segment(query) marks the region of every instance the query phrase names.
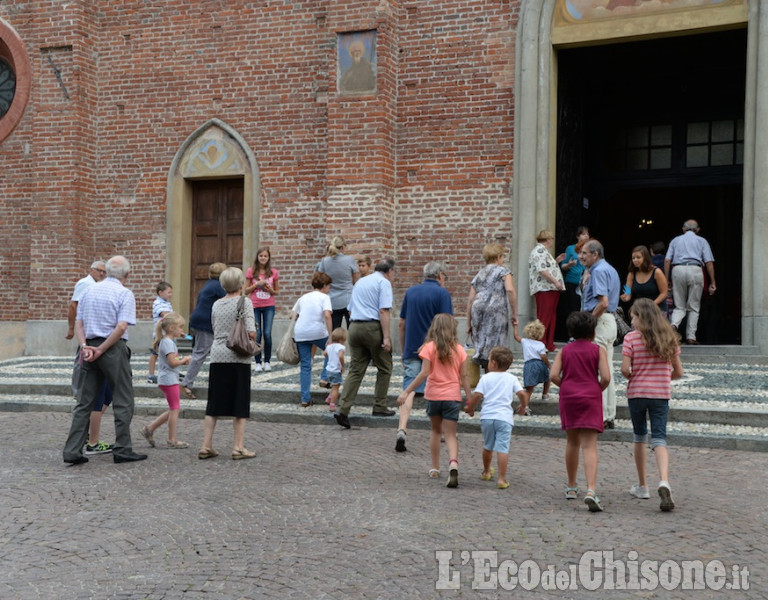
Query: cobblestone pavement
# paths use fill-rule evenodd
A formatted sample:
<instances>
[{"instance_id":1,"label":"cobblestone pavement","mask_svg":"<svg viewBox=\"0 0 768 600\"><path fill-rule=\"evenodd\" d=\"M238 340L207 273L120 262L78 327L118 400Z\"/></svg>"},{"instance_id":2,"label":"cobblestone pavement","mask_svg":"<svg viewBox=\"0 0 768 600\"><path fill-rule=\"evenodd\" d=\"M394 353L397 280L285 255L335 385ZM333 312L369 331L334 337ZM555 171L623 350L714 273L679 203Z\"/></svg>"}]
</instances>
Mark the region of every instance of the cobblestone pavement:
<instances>
[{"instance_id":1,"label":"cobblestone pavement","mask_svg":"<svg viewBox=\"0 0 768 600\"><path fill-rule=\"evenodd\" d=\"M220 421L214 440L221 456L202 462L195 457L202 435L202 421L185 419L180 422L180 438L191 443L187 450L151 449L137 432L145 418L136 418L132 426L135 450L150 454L147 462L114 465L110 454L93 456L88 464L71 467L62 463L61 452L70 422L69 414L52 412L0 412L0 504L2 511L0 534L0 599L229 599L474 598L473 582L482 581L477 551L498 551L498 561L515 561L527 573L563 571L556 581L573 589L535 590L541 598L767 598L765 533L768 519L765 476L768 454L693 448L671 449L671 480L677 507L672 513L660 513L655 493L650 501L634 499L626 492L635 479L630 443L600 442L599 491L607 511L590 514L582 502L564 500L563 439L512 436L508 490L497 490L493 483L480 481L481 437L476 433L460 433L460 487L447 490L445 466L441 480L428 479L427 431L411 431L406 454L394 453L394 429L250 422L246 434L247 446L258 453L254 460L230 461L231 425ZM658 587L642 591L588 590L590 570L575 578L580 560L588 567L589 551L606 551L630 566L628 573L654 571L665 586L686 561L701 561L709 570L708 588L694 592ZM516 591L489 590L479 597L522 598L522 580ZM103 439L112 439L113 426L110 412L103 422ZM599 561L591 577L598 583L605 574ZM716 591L735 583L749 590ZM656 569L646 561L669 562ZM456 584L457 590L437 589Z\"/></svg>"}]
</instances>

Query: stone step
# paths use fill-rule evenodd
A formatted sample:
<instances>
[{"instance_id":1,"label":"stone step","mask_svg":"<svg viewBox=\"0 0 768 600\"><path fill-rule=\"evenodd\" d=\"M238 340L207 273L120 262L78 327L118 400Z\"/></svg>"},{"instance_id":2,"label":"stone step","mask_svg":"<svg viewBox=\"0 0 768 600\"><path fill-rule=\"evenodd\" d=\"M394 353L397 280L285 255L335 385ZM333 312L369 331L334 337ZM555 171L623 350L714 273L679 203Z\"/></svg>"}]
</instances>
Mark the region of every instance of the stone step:
<instances>
[{"instance_id":1,"label":"stone step","mask_svg":"<svg viewBox=\"0 0 768 600\"><path fill-rule=\"evenodd\" d=\"M745 445L768 452L768 360L752 363L743 356L736 357L712 352L712 347L684 347L685 377L673 383L669 431L682 444L714 444L718 447L736 448ZM38 410L70 411L74 405L70 384L72 359L63 357L23 357L0 362L0 410L11 411ZM299 395L299 367L275 362L270 373L253 373L251 381L251 398L255 419L290 422L319 422L330 419L324 403L327 391L315 386L312 391L313 407L301 409ZM519 418L516 428L519 434L560 435L556 386L551 389L549 402L538 400L542 389L538 386L532 400L533 416ZM137 414L160 414L166 407L162 393L155 385L146 383L147 357L134 355L132 362ZM376 369L370 367L362 383L353 415L355 422L365 427L394 426L395 420L370 417ZM603 439L631 440L631 428L625 397L626 381L619 373L620 347L613 358L617 387L617 429L604 432ZM196 382L197 400L182 399L183 415L196 418L202 416L205 406L208 368L205 364ZM401 384L402 366L395 361L388 402L393 408ZM428 427L422 400L416 399L412 428ZM322 362L318 357L313 365L313 382L317 382ZM522 364L516 362L510 370L522 379ZM472 426L473 419L462 416L459 427ZM688 358L695 353L697 360Z\"/></svg>"},{"instance_id":2,"label":"stone step","mask_svg":"<svg viewBox=\"0 0 768 600\"><path fill-rule=\"evenodd\" d=\"M671 446L682 446L768 452L768 431L763 427L681 422L670 418L668 425L668 439ZM286 403L272 402L251 402L251 421L262 422L326 425L334 428L338 427L323 401L304 409L297 403ZM75 404L73 400L36 395L0 395L0 412L70 412ZM533 436L565 438L557 416L535 415L528 417L515 417L514 436ZM393 444L398 422L397 417L373 417L368 406L357 404L350 414L353 429L374 428L392 428ZM153 397L136 397L134 422L138 423L161 414L168 407L160 399ZM632 423L619 412L614 429L605 431L599 438L604 441L633 442ZM420 443L426 443L430 423L423 410L416 406L409 419L408 430L412 432L416 430L426 432L420 435ZM180 413L182 419L202 419L205 411L205 402L201 400L186 400ZM479 433L480 429L480 420L477 414L473 417L462 415L459 422L459 431ZM417 437L411 433L411 439Z\"/></svg>"},{"instance_id":3,"label":"stone step","mask_svg":"<svg viewBox=\"0 0 768 600\"><path fill-rule=\"evenodd\" d=\"M670 421L719 425L747 426L768 428L768 404L756 402L741 402L736 406L726 402L702 401L700 405L694 405L690 402L673 400L670 404ZM22 383L0 383L0 407L12 404L16 395L32 398L40 396L51 398L51 402L62 402L67 403L72 399L71 386L55 383L42 383L38 384ZM260 388L251 390L251 402L264 405L300 405L298 390L292 389L275 389ZM546 401L531 399L531 411L537 416L559 416L557 394L553 393L554 398ZM136 397L162 404L164 396L156 385L143 383L134 383L134 390ZM362 390L358 396L356 404L363 407L373 406L373 395ZM629 419L628 407L624 398L617 400L617 419ZM313 390L311 394L312 401L317 405L323 404L328 392L324 390ZM195 390L198 401L205 401L207 397L207 389L203 387ZM414 401L414 409L424 409L424 400L417 397ZM396 406L397 395L391 394L387 397L389 406ZM183 404L190 401L182 397Z\"/></svg>"}]
</instances>

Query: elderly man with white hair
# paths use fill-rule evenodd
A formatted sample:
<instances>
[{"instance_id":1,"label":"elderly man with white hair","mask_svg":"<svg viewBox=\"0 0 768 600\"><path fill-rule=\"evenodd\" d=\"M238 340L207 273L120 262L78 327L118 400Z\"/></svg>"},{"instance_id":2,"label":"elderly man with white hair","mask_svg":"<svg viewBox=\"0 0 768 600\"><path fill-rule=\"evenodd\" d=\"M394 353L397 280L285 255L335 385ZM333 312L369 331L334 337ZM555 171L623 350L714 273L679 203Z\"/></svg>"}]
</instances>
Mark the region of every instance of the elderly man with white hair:
<instances>
[{"instance_id":1,"label":"elderly man with white hair","mask_svg":"<svg viewBox=\"0 0 768 600\"><path fill-rule=\"evenodd\" d=\"M683 319L687 317L686 334L685 339L687 344L699 344L696 338L702 294L704 287L703 267L707 269L709 280L708 292L711 296L716 290L714 259L710 246L706 239L698 235L700 229L698 223L692 219L685 222L682 229L683 233L672 240L667 251L664 264L665 275L670 281L670 266L673 286L674 309L670 320L673 327L677 330Z\"/></svg>"},{"instance_id":2,"label":"elderly man with white hair","mask_svg":"<svg viewBox=\"0 0 768 600\"><path fill-rule=\"evenodd\" d=\"M614 343L617 337L617 327L615 315L618 306L621 283L616 269L605 260L603 246L598 240L589 239L579 252L579 259L589 271L589 278L586 283L582 294L583 310L591 312L597 319L597 325L594 342L603 347L607 354L610 377L609 384L603 391L603 408L604 428L611 429L615 428L616 403L615 380L613 374L613 364L612 357Z\"/></svg>"},{"instance_id":3,"label":"elderly man with white hair","mask_svg":"<svg viewBox=\"0 0 768 600\"><path fill-rule=\"evenodd\" d=\"M83 295L78 305L75 332L80 345L83 359L81 379L78 390L78 402L73 411L70 432L63 451L63 462L75 465L88 462L88 458L83 455L83 447L86 441L92 408L105 379L113 391L113 409L115 424L116 441L113 451L113 460L117 463L145 460L148 455L133 453L130 431L130 426L134 410L134 399L127 328L136 324L135 311L135 298L132 292L124 287L124 282L130 271L130 262L124 256L113 256L106 264L107 277L102 281L91 285Z\"/></svg>"}]
</instances>

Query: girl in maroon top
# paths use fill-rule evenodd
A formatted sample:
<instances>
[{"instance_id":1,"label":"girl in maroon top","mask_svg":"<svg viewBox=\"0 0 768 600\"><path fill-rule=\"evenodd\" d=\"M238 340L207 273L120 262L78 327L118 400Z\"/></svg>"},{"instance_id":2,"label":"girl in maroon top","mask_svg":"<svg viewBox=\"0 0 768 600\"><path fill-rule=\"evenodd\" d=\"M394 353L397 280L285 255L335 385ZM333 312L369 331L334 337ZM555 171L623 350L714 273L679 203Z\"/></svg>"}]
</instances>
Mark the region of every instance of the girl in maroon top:
<instances>
[{"instance_id":1,"label":"girl in maroon top","mask_svg":"<svg viewBox=\"0 0 768 600\"><path fill-rule=\"evenodd\" d=\"M607 355L604 349L593 342L597 321L591 312L582 311L571 313L566 321L569 334L574 340L558 351L551 370L551 382L560 387L559 406L562 427L566 432L566 448L565 459L568 482L564 492L567 499L576 499L579 491L576 482L580 448L583 456L588 490L584 500L591 512L603 511L600 500L595 491L598 465L597 448L597 434L603 432L602 392L611 381Z\"/></svg>"}]
</instances>

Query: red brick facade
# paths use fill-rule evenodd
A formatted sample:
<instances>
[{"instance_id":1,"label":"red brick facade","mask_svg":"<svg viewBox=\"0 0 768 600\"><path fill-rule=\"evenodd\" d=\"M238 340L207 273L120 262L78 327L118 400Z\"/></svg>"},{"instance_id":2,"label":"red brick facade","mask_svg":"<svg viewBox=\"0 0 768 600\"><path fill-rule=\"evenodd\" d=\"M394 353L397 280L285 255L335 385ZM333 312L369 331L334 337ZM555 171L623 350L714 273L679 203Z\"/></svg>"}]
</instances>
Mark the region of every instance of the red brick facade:
<instances>
[{"instance_id":1,"label":"red brick facade","mask_svg":"<svg viewBox=\"0 0 768 600\"><path fill-rule=\"evenodd\" d=\"M77 0L64 4L36 1L0 5L0 18L15 29L32 60L31 96L23 119L9 137L0 142L0 259L4 302L0 306L0 321L64 319L66 298L93 258L122 253L133 263L130 285L136 293L140 318L149 318L154 284L166 275L166 186L170 163L188 136L213 117L237 131L255 153L260 181L260 243L272 245L274 263L283 276L279 310L283 315L295 297L306 290L310 274L328 239L339 232L347 238L350 253L391 254L397 258L396 297L420 279L420 268L428 259L445 259L453 267L449 285L461 313L471 277L482 263L481 248L487 240L508 243L511 236L514 54L519 2L500 0L405 1L397 0L235 2L216 0L156 2ZM336 93L338 32L377 30L377 94L350 98Z\"/></svg>"}]
</instances>

